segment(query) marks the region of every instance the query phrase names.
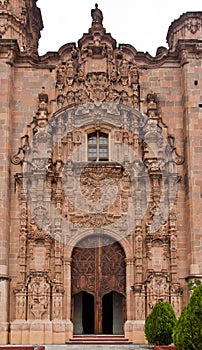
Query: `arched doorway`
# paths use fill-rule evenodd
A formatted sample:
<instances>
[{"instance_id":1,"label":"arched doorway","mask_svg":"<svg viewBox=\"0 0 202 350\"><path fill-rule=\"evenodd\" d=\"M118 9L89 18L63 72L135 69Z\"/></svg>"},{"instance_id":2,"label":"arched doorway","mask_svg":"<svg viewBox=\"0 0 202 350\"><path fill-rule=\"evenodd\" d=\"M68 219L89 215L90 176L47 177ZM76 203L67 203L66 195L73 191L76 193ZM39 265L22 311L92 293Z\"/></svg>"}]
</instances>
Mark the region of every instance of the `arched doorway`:
<instances>
[{"instance_id":1,"label":"arched doorway","mask_svg":"<svg viewBox=\"0 0 202 350\"><path fill-rule=\"evenodd\" d=\"M72 254L72 271L71 275L72 287L72 319L74 326L74 334L123 334L123 327L125 319L125 281L126 277L125 266L125 254L121 245L110 237L106 236L92 236L86 238L79 242L79 246L74 248Z\"/></svg>"}]
</instances>

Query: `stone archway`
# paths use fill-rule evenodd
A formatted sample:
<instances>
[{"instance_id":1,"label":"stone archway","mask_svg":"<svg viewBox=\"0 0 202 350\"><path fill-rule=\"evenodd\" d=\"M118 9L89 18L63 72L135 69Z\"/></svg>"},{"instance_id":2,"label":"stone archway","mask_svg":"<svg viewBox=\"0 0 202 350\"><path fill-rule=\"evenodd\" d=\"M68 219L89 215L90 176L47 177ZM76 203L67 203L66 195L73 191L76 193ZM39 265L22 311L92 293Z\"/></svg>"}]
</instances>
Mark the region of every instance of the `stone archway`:
<instances>
[{"instance_id":1,"label":"stone archway","mask_svg":"<svg viewBox=\"0 0 202 350\"><path fill-rule=\"evenodd\" d=\"M126 276L125 255L124 251L120 244L108 236L97 236L93 235L86 238L79 242L79 246L74 248L72 254L72 268L71 275L72 297L72 318L74 326L74 334L85 334L89 332L96 334L119 334L123 333L123 327L126 316L125 305ZM88 304L90 317L86 318L86 311L87 304ZM93 322L94 327L91 326Z\"/></svg>"}]
</instances>

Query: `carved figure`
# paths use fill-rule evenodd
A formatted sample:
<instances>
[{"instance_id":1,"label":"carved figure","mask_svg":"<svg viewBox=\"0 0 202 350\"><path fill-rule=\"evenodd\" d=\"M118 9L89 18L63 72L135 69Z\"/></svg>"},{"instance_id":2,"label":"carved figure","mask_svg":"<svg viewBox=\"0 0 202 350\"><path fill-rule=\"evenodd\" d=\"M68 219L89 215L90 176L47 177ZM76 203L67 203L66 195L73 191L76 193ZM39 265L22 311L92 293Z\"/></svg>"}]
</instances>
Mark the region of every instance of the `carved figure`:
<instances>
[{"instance_id":1,"label":"carved figure","mask_svg":"<svg viewBox=\"0 0 202 350\"><path fill-rule=\"evenodd\" d=\"M25 310L26 302L25 295L20 294L16 296L16 319L24 319L25 317Z\"/></svg>"},{"instance_id":2,"label":"carved figure","mask_svg":"<svg viewBox=\"0 0 202 350\"><path fill-rule=\"evenodd\" d=\"M31 282L28 286L29 302L29 308L35 319L41 319L44 314L47 313L50 301L49 302L50 285L46 282L44 277L40 276L33 276Z\"/></svg>"},{"instance_id":3,"label":"carved figure","mask_svg":"<svg viewBox=\"0 0 202 350\"><path fill-rule=\"evenodd\" d=\"M42 89L41 94L40 92L38 96L39 98L39 102L42 103L42 102L47 103L48 101L48 95L45 91L45 87L42 87Z\"/></svg>"},{"instance_id":4,"label":"carved figure","mask_svg":"<svg viewBox=\"0 0 202 350\"><path fill-rule=\"evenodd\" d=\"M99 9L98 8L98 4L96 2L95 6L95 9L92 9L91 11L92 21L92 25L94 25L98 24L102 25L103 17L102 11Z\"/></svg>"},{"instance_id":5,"label":"carved figure","mask_svg":"<svg viewBox=\"0 0 202 350\"><path fill-rule=\"evenodd\" d=\"M129 69L129 65L126 59L123 59L120 65L119 70L120 76L123 77L128 78Z\"/></svg>"},{"instance_id":6,"label":"carved figure","mask_svg":"<svg viewBox=\"0 0 202 350\"><path fill-rule=\"evenodd\" d=\"M146 98L148 106L148 108L151 108L156 109L157 107L157 94L152 92L148 94L147 93L147 98Z\"/></svg>"}]
</instances>

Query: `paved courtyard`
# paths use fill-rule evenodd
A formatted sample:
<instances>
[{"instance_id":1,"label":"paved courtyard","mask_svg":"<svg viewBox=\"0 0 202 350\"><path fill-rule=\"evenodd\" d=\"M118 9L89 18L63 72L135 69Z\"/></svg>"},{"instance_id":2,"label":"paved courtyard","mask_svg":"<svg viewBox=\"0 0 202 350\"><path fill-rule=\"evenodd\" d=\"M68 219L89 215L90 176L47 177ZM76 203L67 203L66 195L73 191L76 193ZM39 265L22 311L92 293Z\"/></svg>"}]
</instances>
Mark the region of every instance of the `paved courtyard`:
<instances>
[{"instance_id":1,"label":"paved courtyard","mask_svg":"<svg viewBox=\"0 0 202 350\"><path fill-rule=\"evenodd\" d=\"M149 350L153 349L153 346L145 345L46 345L45 349L48 350Z\"/></svg>"}]
</instances>

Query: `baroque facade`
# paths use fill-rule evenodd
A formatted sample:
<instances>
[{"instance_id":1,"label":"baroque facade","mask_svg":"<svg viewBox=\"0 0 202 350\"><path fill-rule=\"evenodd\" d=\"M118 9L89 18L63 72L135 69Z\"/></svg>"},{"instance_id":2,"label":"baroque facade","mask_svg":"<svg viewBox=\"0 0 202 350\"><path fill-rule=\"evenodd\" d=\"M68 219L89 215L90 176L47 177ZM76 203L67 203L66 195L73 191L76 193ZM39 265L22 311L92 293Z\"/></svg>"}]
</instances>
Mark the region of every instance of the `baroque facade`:
<instances>
[{"instance_id":1,"label":"baroque facade","mask_svg":"<svg viewBox=\"0 0 202 350\"><path fill-rule=\"evenodd\" d=\"M43 56L38 56L38 43L43 25L40 10L36 5L37 0L2 0L0 4L0 103L1 133L0 162L1 199L0 203L1 221L0 297L1 302L0 325L2 343L24 344L41 343L64 343L75 334L123 334L135 343L144 343L144 320L158 300L170 301L178 317L189 296L187 282L201 277L202 273L202 179L201 155L202 81L202 12L190 12L182 15L170 25L167 36L168 48L159 47L155 57L142 52L127 44L118 45L111 35L107 33L103 25L103 15L97 4L91 12L92 22L89 30L78 42L64 45L56 52L49 52Z\"/></svg>"}]
</instances>

